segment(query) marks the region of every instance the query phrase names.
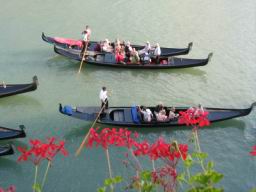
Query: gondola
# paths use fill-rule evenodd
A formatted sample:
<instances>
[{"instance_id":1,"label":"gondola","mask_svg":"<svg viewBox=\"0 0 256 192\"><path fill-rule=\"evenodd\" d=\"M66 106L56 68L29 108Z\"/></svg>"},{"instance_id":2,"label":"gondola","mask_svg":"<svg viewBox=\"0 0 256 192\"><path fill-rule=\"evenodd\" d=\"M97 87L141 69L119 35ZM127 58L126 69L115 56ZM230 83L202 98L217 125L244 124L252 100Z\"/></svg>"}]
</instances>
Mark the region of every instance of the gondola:
<instances>
[{"instance_id":1,"label":"gondola","mask_svg":"<svg viewBox=\"0 0 256 192\"><path fill-rule=\"evenodd\" d=\"M36 90L38 85L38 80L37 76L34 76L33 78L33 82L28 84L3 84L5 83L0 84L0 98L14 95L19 94Z\"/></svg>"},{"instance_id":2,"label":"gondola","mask_svg":"<svg viewBox=\"0 0 256 192\"><path fill-rule=\"evenodd\" d=\"M25 128L24 125L20 125L19 128L20 128L19 130L15 129L14 129L3 127L0 126L0 140L11 139L17 138L21 138L26 137L26 135L24 129Z\"/></svg>"},{"instance_id":3,"label":"gondola","mask_svg":"<svg viewBox=\"0 0 256 192\"><path fill-rule=\"evenodd\" d=\"M115 126L136 127L160 127L179 126L183 126L186 124L179 124L177 119L172 120L167 122L156 122L155 116L151 122L146 122L139 120L138 115L137 106L132 106L130 107L109 107L108 109L104 110L104 114L101 114L97 122L101 124L107 124ZM207 107L203 109L209 112L208 119L211 123L215 122L222 121L234 118L248 115L256 104L256 101L248 108L243 109L221 108L213 108ZM100 107L78 107L64 106L63 108L60 103L59 108L60 113L79 119L88 121L92 121L96 119L100 110ZM181 111L185 111L190 107L176 107L176 113L179 113ZM155 107L148 107L154 114Z\"/></svg>"},{"instance_id":4,"label":"gondola","mask_svg":"<svg viewBox=\"0 0 256 192\"><path fill-rule=\"evenodd\" d=\"M98 53L100 54L93 55L89 55L85 60L86 63L99 66L104 66L120 68L142 69L168 69L187 68L192 67L203 66L207 64L210 60L212 56L211 52L206 59L194 59L180 58L174 57L160 58L160 60L157 64L155 59L151 61L153 62L147 63L140 62L139 64L135 64L127 62L117 63L115 59L115 55L112 53ZM56 53L71 59L78 60L76 61L81 61L81 57L80 53L71 49L64 49L54 46L54 50Z\"/></svg>"},{"instance_id":5,"label":"gondola","mask_svg":"<svg viewBox=\"0 0 256 192\"><path fill-rule=\"evenodd\" d=\"M42 33L42 38L45 42L56 45L57 46L63 48L70 48L74 50L78 50L81 51L82 43L82 41L80 40L76 40L64 38L56 37L49 37ZM164 57L182 55L184 55L189 53L193 45L193 44L191 41L186 48L171 48L161 47L161 56ZM95 49L95 48L99 42L95 41L91 41L89 42L88 51L94 51ZM132 45L136 50L140 50L144 48L144 46L138 45Z\"/></svg>"},{"instance_id":6,"label":"gondola","mask_svg":"<svg viewBox=\"0 0 256 192\"><path fill-rule=\"evenodd\" d=\"M0 145L0 156L10 155L14 153L13 149L11 145L7 144L8 145Z\"/></svg>"}]
</instances>

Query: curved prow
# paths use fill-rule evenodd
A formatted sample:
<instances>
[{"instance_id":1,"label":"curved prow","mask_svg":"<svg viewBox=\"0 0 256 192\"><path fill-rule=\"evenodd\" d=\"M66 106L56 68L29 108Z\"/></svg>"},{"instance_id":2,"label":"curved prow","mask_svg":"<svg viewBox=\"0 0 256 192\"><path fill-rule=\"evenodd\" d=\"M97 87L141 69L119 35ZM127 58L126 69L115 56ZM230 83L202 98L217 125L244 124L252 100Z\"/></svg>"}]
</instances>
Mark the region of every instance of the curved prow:
<instances>
[{"instance_id":1,"label":"curved prow","mask_svg":"<svg viewBox=\"0 0 256 192\"><path fill-rule=\"evenodd\" d=\"M192 48L193 44L193 42L190 42L188 45L188 52L190 52Z\"/></svg>"},{"instance_id":2,"label":"curved prow","mask_svg":"<svg viewBox=\"0 0 256 192\"><path fill-rule=\"evenodd\" d=\"M46 38L44 33L43 31L41 36L44 41Z\"/></svg>"},{"instance_id":3,"label":"curved prow","mask_svg":"<svg viewBox=\"0 0 256 192\"><path fill-rule=\"evenodd\" d=\"M253 109L256 105L256 102L255 102L251 104L251 108Z\"/></svg>"},{"instance_id":4,"label":"curved prow","mask_svg":"<svg viewBox=\"0 0 256 192\"><path fill-rule=\"evenodd\" d=\"M38 78L36 75L33 77L33 83L34 83L38 86L39 85Z\"/></svg>"},{"instance_id":5,"label":"curved prow","mask_svg":"<svg viewBox=\"0 0 256 192\"><path fill-rule=\"evenodd\" d=\"M19 127L23 132L25 128L25 126L23 125L19 125Z\"/></svg>"},{"instance_id":6,"label":"curved prow","mask_svg":"<svg viewBox=\"0 0 256 192\"><path fill-rule=\"evenodd\" d=\"M207 57L209 63L213 55L212 51L211 53L208 54L208 59Z\"/></svg>"},{"instance_id":7,"label":"curved prow","mask_svg":"<svg viewBox=\"0 0 256 192\"><path fill-rule=\"evenodd\" d=\"M63 112L63 108L61 103L59 103L59 112L63 114L65 114Z\"/></svg>"}]
</instances>

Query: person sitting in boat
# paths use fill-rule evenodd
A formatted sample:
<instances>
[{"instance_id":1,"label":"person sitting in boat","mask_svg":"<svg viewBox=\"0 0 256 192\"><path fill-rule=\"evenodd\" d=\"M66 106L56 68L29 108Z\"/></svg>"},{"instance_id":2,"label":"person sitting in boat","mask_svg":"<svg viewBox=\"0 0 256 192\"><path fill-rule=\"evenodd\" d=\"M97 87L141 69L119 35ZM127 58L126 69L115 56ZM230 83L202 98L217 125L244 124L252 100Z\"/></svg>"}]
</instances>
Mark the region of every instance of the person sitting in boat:
<instances>
[{"instance_id":1,"label":"person sitting in boat","mask_svg":"<svg viewBox=\"0 0 256 192\"><path fill-rule=\"evenodd\" d=\"M160 64L160 61L161 49L158 43L157 42L154 50L154 55L153 56L156 60L157 65L159 62Z\"/></svg>"},{"instance_id":2,"label":"person sitting in boat","mask_svg":"<svg viewBox=\"0 0 256 192\"><path fill-rule=\"evenodd\" d=\"M157 113L156 114L156 118L158 122L164 122L169 121L169 119L167 115L166 116L166 112L164 108L162 109Z\"/></svg>"},{"instance_id":3,"label":"person sitting in boat","mask_svg":"<svg viewBox=\"0 0 256 192\"><path fill-rule=\"evenodd\" d=\"M133 48L132 48L130 43L128 40L125 46L125 55L127 59L127 61L130 61L131 54L133 50Z\"/></svg>"},{"instance_id":4,"label":"person sitting in boat","mask_svg":"<svg viewBox=\"0 0 256 192\"><path fill-rule=\"evenodd\" d=\"M199 117L200 115L204 114L205 110L204 112L204 109L200 103L198 106L199 107L191 107L187 110L189 114L190 112L191 116L195 117Z\"/></svg>"},{"instance_id":5,"label":"person sitting in boat","mask_svg":"<svg viewBox=\"0 0 256 192\"><path fill-rule=\"evenodd\" d=\"M117 48L115 54L116 62L119 63L123 63L124 65L124 59L125 55L124 48L120 47L121 48Z\"/></svg>"},{"instance_id":6,"label":"person sitting in boat","mask_svg":"<svg viewBox=\"0 0 256 192\"><path fill-rule=\"evenodd\" d=\"M111 47L108 39L106 39L103 41L102 48L102 52L111 52L112 51L112 47Z\"/></svg>"},{"instance_id":7,"label":"person sitting in boat","mask_svg":"<svg viewBox=\"0 0 256 192\"><path fill-rule=\"evenodd\" d=\"M139 56L140 54L143 58L143 54L148 53L149 53L150 49L151 51L151 46L149 42L150 41L147 41L145 47L141 50L139 52Z\"/></svg>"},{"instance_id":8,"label":"person sitting in boat","mask_svg":"<svg viewBox=\"0 0 256 192\"><path fill-rule=\"evenodd\" d=\"M169 120L173 120L178 118L179 116L179 114L175 113L175 109L176 111L175 107L171 107L170 112L169 110L169 115L168 116Z\"/></svg>"},{"instance_id":9,"label":"person sitting in boat","mask_svg":"<svg viewBox=\"0 0 256 192\"><path fill-rule=\"evenodd\" d=\"M157 121L161 122L165 122L169 120L168 116L166 114L166 110L165 110L163 105L161 102L160 104L156 106L155 113Z\"/></svg>"},{"instance_id":10,"label":"person sitting in boat","mask_svg":"<svg viewBox=\"0 0 256 192\"><path fill-rule=\"evenodd\" d=\"M153 117L153 115L150 109L148 108L146 108L143 106L140 107L139 105L139 109L138 107L140 114L141 112L144 121L147 122L151 122Z\"/></svg>"},{"instance_id":11,"label":"person sitting in boat","mask_svg":"<svg viewBox=\"0 0 256 192\"><path fill-rule=\"evenodd\" d=\"M147 52L145 52L142 57L141 60L143 65L144 64L149 64L151 61L150 54Z\"/></svg>"},{"instance_id":12,"label":"person sitting in boat","mask_svg":"<svg viewBox=\"0 0 256 192\"><path fill-rule=\"evenodd\" d=\"M140 60L140 58L138 52L134 47L132 50L130 59L132 64L139 64Z\"/></svg>"}]
</instances>

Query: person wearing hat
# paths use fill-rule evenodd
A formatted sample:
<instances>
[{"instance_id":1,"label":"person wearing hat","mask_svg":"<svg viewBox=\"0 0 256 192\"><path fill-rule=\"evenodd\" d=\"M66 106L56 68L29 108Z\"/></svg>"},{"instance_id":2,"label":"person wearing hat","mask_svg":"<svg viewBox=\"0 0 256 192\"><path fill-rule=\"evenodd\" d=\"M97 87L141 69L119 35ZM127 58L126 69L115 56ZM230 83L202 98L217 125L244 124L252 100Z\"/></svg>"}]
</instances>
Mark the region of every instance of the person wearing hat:
<instances>
[{"instance_id":1,"label":"person wearing hat","mask_svg":"<svg viewBox=\"0 0 256 192\"><path fill-rule=\"evenodd\" d=\"M107 90L105 86L103 86L100 92L99 97L101 101L101 108L107 109L108 107L108 99Z\"/></svg>"}]
</instances>

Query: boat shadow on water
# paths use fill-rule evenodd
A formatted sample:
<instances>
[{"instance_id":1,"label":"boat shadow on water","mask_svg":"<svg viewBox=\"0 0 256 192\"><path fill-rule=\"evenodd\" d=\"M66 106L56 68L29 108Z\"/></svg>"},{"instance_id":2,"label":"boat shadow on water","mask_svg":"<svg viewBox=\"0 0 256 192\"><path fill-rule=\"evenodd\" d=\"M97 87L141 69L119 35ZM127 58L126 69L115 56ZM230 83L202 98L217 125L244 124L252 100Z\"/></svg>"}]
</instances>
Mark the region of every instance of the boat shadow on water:
<instances>
[{"instance_id":1,"label":"boat shadow on water","mask_svg":"<svg viewBox=\"0 0 256 192\"><path fill-rule=\"evenodd\" d=\"M194 68L174 69L156 69L152 70L148 69L123 69L111 67L99 66L95 66L90 64L84 63L83 68L81 72L84 74L91 73L89 74L94 73L100 71L115 73L121 74L120 73L120 71L129 71L134 76L141 76L142 74L146 76L155 76L160 73L171 74L175 74L179 75L186 74L196 76L204 76L208 73L206 71L202 70L199 68ZM46 62L49 67L54 67L61 71L71 70L78 71L80 64L80 62L75 61L59 56L54 56L54 57L50 59Z\"/></svg>"}]
</instances>

